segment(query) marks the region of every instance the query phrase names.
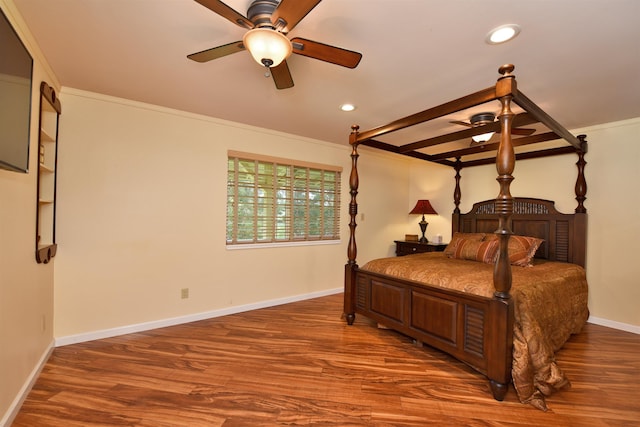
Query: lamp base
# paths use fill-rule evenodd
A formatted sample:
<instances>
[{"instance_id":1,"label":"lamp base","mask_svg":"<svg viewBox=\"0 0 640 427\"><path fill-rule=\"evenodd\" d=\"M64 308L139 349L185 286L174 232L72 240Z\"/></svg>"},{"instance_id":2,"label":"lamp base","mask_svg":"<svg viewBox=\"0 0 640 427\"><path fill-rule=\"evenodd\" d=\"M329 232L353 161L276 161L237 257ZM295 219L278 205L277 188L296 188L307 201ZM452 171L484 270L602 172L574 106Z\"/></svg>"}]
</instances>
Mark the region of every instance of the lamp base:
<instances>
[{"instance_id":1,"label":"lamp base","mask_svg":"<svg viewBox=\"0 0 640 427\"><path fill-rule=\"evenodd\" d=\"M425 220L424 215L423 215L422 219L419 223L422 234L422 236L419 241L419 243L428 243L428 241L426 237L425 238L425 234L428 224Z\"/></svg>"}]
</instances>

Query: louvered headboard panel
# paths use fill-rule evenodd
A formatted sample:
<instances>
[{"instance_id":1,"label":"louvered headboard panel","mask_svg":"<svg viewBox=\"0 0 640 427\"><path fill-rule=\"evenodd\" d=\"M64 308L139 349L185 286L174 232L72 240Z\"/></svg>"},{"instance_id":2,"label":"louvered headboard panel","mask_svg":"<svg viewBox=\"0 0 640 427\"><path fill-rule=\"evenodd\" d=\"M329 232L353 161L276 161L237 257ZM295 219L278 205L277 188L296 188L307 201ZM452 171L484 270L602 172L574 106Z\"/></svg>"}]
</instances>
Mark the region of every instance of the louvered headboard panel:
<instances>
[{"instance_id":1,"label":"louvered headboard panel","mask_svg":"<svg viewBox=\"0 0 640 427\"><path fill-rule=\"evenodd\" d=\"M514 211L510 220L510 227L514 234L542 238L544 242L537 251L536 258L575 263L584 266L586 258L586 228L587 220L586 213L563 214L557 211L553 201L531 198L514 198ZM494 233L498 227L498 216L495 212L495 199L475 203L469 213L454 215L453 231Z\"/></svg>"}]
</instances>

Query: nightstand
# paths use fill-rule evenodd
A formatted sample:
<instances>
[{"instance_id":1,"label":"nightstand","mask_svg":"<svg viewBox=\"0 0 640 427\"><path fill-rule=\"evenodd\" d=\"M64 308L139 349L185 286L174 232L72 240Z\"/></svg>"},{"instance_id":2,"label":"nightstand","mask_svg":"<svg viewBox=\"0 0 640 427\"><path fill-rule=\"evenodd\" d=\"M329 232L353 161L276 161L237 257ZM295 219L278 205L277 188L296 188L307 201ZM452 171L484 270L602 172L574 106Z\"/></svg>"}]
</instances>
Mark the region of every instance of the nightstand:
<instances>
[{"instance_id":1,"label":"nightstand","mask_svg":"<svg viewBox=\"0 0 640 427\"><path fill-rule=\"evenodd\" d=\"M416 241L402 241L396 240L396 255L399 256L409 255L411 254L429 252L440 252L444 251L447 245L446 243L420 243Z\"/></svg>"}]
</instances>

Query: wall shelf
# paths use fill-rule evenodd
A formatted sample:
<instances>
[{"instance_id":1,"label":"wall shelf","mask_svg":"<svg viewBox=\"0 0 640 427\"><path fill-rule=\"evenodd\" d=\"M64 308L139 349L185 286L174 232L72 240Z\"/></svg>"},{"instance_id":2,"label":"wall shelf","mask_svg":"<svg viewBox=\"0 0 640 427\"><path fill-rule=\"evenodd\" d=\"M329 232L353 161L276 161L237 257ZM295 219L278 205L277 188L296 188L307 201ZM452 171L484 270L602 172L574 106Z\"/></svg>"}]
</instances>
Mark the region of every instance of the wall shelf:
<instances>
[{"instance_id":1,"label":"wall shelf","mask_svg":"<svg viewBox=\"0 0 640 427\"><path fill-rule=\"evenodd\" d=\"M54 173L55 171L55 170L50 168L47 166L43 164L40 164L39 167L40 172L43 173Z\"/></svg>"},{"instance_id":2,"label":"wall shelf","mask_svg":"<svg viewBox=\"0 0 640 427\"><path fill-rule=\"evenodd\" d=\"M36 262L41 263L47 263L55 256L57 249L55 237L56 193L57 166L58 132L59 117L61 113L61 105L54 90L45 81L40 84L40 104L38 154L37 205L36 226Z\"/></svg>"}]
</instances>

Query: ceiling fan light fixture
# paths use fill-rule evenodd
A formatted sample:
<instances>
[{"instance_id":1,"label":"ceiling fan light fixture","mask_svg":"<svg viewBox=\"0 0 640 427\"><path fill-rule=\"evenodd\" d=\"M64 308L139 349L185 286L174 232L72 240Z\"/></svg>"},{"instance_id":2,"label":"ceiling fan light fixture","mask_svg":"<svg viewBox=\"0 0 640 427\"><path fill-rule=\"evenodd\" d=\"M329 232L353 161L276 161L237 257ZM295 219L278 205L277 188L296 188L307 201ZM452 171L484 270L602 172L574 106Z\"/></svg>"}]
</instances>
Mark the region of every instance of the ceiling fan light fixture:
<instances>
[{"instance_id":1,"label":"ceiling fan light fixture","mask_svg":"<svg viewBox=\"0 0 640 427\"><path fill-rule=\"evenodd\" d=\"M268 28L256 28L246 32L243 38L243 43L245 47L251 54L255 61L261 65L268 67L276 67L292 54L292 44L286 36L276 30Z\"/></svg>"},{"instance_id":2,"label":"ceiling fan light fixture","mask_svg":"<svg viewBox=\"0 0 640 427\"><path fill-rule=\"evenodd\" d=\"M491 138L495 133L496 132L488 132L490 133L486 133L472 136L472 140L476 143L484 143L490 140Z\"/></svg>"},{"instance_id":3,"label":"ceiling fan light fixture","mask_svg":"<svg viewBox=\"0 0 640 427\"><path fill-rule=\"evenodd\" d=\"M515 24L507 24L495 28L490 31L487 35L485 41L489 44L498 44L506 42L513 39L520 33L521 29L519 25Z\"/></svg>"}]
</instances>

